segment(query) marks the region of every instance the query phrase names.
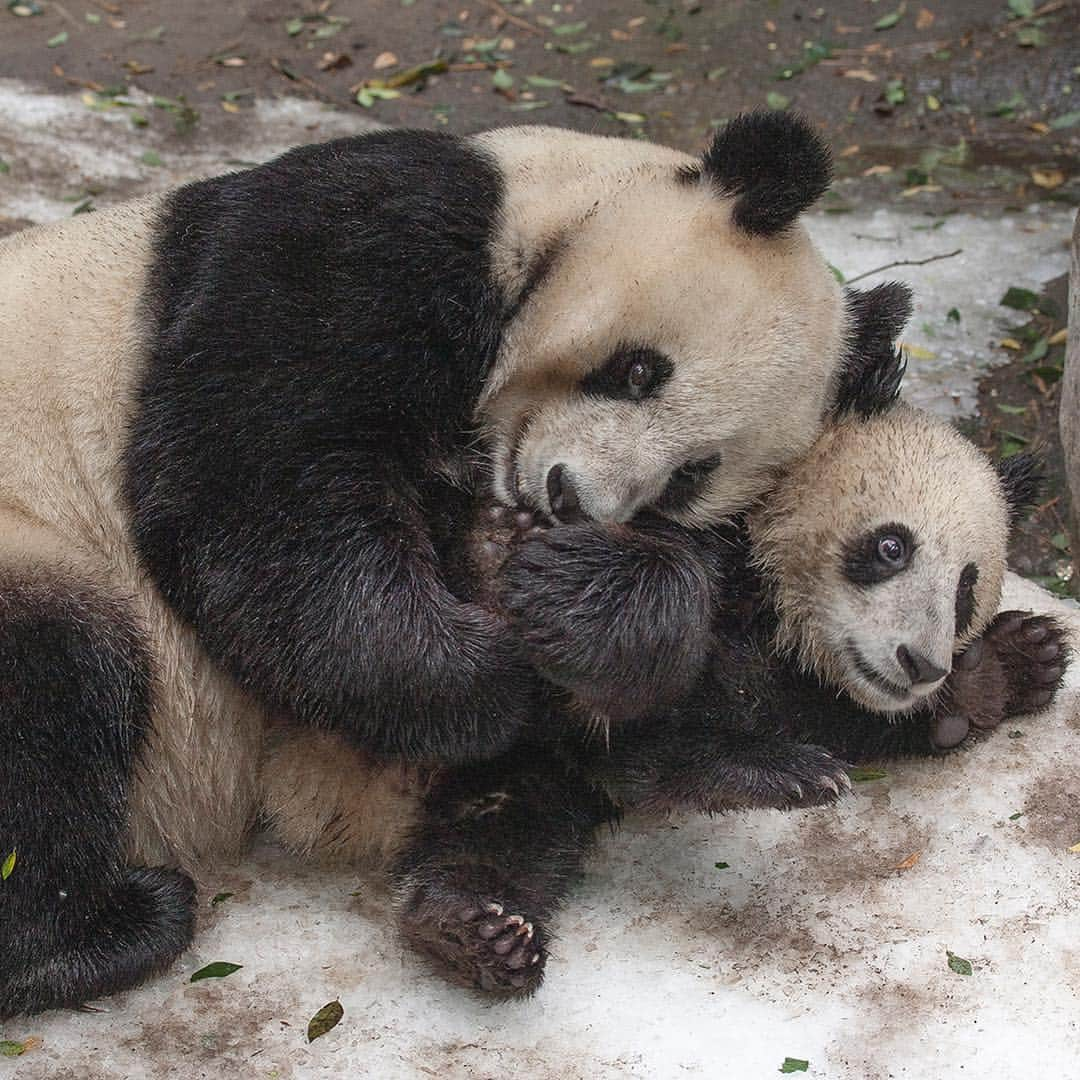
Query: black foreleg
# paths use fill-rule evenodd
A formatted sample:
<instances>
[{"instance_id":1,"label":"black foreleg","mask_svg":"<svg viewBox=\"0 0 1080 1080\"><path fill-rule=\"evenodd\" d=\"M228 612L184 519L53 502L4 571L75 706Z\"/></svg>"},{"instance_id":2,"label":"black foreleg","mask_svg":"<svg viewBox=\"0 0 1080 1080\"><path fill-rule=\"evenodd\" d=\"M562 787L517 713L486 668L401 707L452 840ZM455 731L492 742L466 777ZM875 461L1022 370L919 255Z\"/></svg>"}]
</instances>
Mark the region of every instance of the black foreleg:
<instances>
[{"instance_id":1,"label":"black foreleg","mask_svg":"<svg viewBox=\"0 0 1080 1080\"><path fill-rule=\"evenodd\" d=\"M406 941L434 960L443 975L454 982L505 997L530 995L540 986L550 939L549 923L577 878L597 825L617 817L613 805L553 760L550 748L533 751L523 746L516 753L485 765L458 770L446 776L429 797L412 842L394 871L400 899L399 922Z\"/></svg>"},{"instance_id":2,"label":"black foreleg","mask_svg":"<svg viewBox=\"0 0 1080 1080\"><path fill-rule=\"evenodd\" d=\"M0 884L0 1018L74 1004L129 988L169 965L192 939L195 891L190 879L175 870L127 868L123 851L130 774L147 721L150 684L148 665L125 606L84 587L37 577L0 575L0 861L6 860L10 873Z\"/></svg>"}]
</instances>

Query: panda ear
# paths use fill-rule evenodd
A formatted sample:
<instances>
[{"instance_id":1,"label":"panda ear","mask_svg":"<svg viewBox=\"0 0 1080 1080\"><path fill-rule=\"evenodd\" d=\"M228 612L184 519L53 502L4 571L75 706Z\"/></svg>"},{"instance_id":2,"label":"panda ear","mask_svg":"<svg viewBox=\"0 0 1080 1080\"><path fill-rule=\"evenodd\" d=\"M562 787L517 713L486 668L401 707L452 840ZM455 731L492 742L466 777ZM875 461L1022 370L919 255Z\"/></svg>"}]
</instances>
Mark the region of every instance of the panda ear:
<instances>
[{"instance_id":1,"label":"panda ear","mask_svg":"<svg viewBox=\"0 0 1080 1080\"><path fill-rule=\"evenodd\" d=\"M906 359L895 344L912 313L912 293L908 286L899 282L889 282L865 291L848 288L845 293L848 324L844 356L841 362L831 396L831 411L835 414L851 412L864 417L886 410L895 402L906 367Z\"/></svg>"},{"instance_id":2,"label":"panda ear","mask_svg":"<svg viewBox=\"0 0 1080 1080\"><path fill-rule=\"evenodd\" d=\"M1001 482L1009 514L1010 525L1014 525L1023 515L1025 511L1036 505L1043 487L1045 476L1044 463L1036 453L1022 452L996 462L995 467Z\"/></svg>"},{"instance_id":3,"label":"panda ear","mask_svg":"<svg viewBox=\"0 0 1080 1080\"><path fill-rule=\"evenodd\" d=\"M705 176L722 195L735 197L732 219L736 226L752 235L773 236L788 228L799 214L815 202L826 190L832 178L831 154L826 144L804 117L786 112L759 110L737 116L716 134L699 167L684 172L687 179Z\"/></svg>"}]
</instances>

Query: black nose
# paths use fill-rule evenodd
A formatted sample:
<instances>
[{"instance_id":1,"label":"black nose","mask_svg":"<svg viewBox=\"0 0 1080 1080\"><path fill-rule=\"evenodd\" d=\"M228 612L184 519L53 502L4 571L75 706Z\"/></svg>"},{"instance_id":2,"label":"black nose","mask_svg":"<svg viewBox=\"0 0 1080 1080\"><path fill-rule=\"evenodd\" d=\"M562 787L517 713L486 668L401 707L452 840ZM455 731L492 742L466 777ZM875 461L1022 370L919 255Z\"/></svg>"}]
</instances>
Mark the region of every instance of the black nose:
<instances>
[{"instance_id":1,"label":"black nose","mask_svg":"<svg viewBox=\"0 0 1080 1080\"><path fill-rule=\"evenodd\" d=\"M581 508L571 475L561 463L551 468L547 476L546 485L552 514L559 522L566 523L582 520L585 516Z\"/></svg>"},{"instance_id":2,"label":"black nose","mask_svg":"<svg viewBox=\"0 0 1080 1080\"><path fill-rule=\"evenodd\" d=\"M896 652L898 661L914 686L936 682L944 677L948 672L935 664L916 650L912 650L903 645L899 645Z\"/></svg>"}]
</instances>

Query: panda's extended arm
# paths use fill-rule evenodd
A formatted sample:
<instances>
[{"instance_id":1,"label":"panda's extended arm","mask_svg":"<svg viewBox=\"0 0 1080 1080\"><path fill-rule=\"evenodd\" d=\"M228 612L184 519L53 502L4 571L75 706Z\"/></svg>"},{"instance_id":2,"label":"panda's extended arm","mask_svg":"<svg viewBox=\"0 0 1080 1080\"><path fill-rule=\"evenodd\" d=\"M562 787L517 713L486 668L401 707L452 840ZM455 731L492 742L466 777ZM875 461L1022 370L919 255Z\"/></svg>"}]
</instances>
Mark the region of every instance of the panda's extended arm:
<instances>
[{"instance_id":1,"label":"panda's extended arm","mask_svg":"<svg viewBox=\"0 0 1080 1080\"><path fill-rule=\"evenodd\" d=\"M532 534L514 548L501 571L498 587L500 606L507 611L533 665L550 681L572 692L579 705L618 721L654 713L689 694L698 679L710 652L712 608L721 587L722 569L715 554L716 540L711 534L697 534L656 518L629 526L595 524L559 525Z\"/></svg>"}]
</instances>

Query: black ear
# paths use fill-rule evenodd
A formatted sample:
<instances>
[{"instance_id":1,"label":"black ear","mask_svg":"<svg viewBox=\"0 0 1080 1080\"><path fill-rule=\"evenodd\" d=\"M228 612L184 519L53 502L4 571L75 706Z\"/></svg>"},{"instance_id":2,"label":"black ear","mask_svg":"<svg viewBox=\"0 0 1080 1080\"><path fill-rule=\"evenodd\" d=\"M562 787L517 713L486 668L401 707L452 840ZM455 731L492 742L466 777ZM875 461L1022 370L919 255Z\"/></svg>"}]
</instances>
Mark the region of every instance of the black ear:
<instances>
[{"instance_id":1,"label":"black ear","mask_svg":"<svg viewBox=\"0 0 1080 1080\"><path fill-rule=\"evenodd\" d=\"M1038 455L1028 452L1022 452L996 462L995 467L1000 479L1009 513L1010 525L1015 524L1025 511L1036 505L1040 496L1045 478L1044 464Z\"/></svg>"},{"instance_id":2,"label":"black ear","mask_svg":"<svg viewBox=\"0 0 1080 1080\"><path fill-rule=\"evenodd\" d=\"M865 291L848 288L845 293L848 324L844 355L836 376L831 397L831 413L836 414L850 412L866 417L885 410L896 401L907 362L895 343L912 313L912 293L908 286L899 282L889 282Z\"/></svg>"},{"instance_id":3,"label":"black ear","mask_svg":"<svg viewBox=\"0 0 1080 1080\"><path fill-rule=\"evenodd\" d=\"M737 116L717 133L709 150L704 155L700 171L725 195L736 197L733 213L734 224L748 233L763 236L775 235L790 226L799 214L815 202L826 190L832 178L831 154L826 144L805 118L793 113L759 110Z\"/></svg>"}]
</instances>

